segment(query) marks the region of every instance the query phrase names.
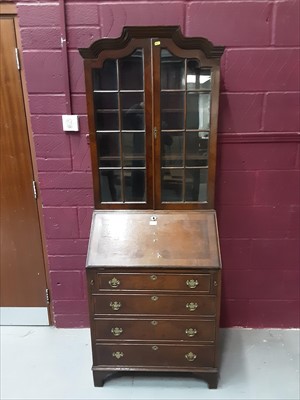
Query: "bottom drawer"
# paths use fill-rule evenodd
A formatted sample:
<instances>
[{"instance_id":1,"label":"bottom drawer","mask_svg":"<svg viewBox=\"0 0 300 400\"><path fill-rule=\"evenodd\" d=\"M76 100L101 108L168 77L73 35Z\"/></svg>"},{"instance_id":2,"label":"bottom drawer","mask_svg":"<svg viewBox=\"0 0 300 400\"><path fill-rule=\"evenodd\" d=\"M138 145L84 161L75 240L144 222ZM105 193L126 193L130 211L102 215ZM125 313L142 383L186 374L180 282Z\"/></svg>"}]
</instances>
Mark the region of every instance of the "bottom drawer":
<instances>
[{"instance_id":1,"label":"bottom drawer","mask_svg":"<svg viewBox=\"0 0 300 400\"><path fill-rule=\"evenodd\" d=\"M95 345L96 359L97 365L108 366L143 366L154 367L158 366L169 367L194 368L203 367L214 367L214 357L215 347L211 345L206 346L192 345L183 345L165 344L161 345L151 344L147 345L143 344L125 344L127 343L113 344L104 343Z\"/></svg>"}]
</instances>

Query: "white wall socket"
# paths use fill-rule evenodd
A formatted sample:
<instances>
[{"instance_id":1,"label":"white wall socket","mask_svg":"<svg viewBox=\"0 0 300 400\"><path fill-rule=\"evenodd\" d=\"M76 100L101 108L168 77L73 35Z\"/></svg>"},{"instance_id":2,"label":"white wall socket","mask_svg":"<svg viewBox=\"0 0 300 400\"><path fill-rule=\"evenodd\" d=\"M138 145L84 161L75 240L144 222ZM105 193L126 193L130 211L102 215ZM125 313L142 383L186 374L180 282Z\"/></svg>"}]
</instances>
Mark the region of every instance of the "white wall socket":
<instances>
[{"instance_id":1,"label":"white wall socket","mask_svg":"<svg viewBox=\"0 0 300 400\"><path fill-rule=\"evenodd\" d=\"M78 116L79 115L62 115L62 119L63 129L65 131L79 131Z\"/></svg>"}]
</instances>

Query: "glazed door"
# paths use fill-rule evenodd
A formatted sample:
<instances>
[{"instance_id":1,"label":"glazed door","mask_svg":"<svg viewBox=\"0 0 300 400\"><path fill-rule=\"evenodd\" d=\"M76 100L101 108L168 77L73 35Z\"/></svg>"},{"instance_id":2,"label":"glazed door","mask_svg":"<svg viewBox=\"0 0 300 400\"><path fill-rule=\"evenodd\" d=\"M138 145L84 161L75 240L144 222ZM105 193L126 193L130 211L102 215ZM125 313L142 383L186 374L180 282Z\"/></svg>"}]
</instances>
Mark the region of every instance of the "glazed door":
<instances>
[{"instance_id":1,"label":"glazed door","mask_svg":"<svg viewBox=\"0 0 300 400\"><path fill-rule=\"evenodd\" d=\"M152 125L151 57L151 48L149 40L137 39L132 41L124 50L103 52L98 61L91 63L91 68L86 76L86 86L91 88L88 92L89 125L91 129L90 137L93 169L95 204L96 208L144 208L148 209L153 207Z\"/></svg>"},{"instance_id":2,"label":"glazed door","mask_svg":"<svg viewBox=\"0 0 300 400\"><path fill-rule=\"evenodd\" d=\"M214 62L208 62L199 50L188 50L179 48L169 39L163 39L159 41L153 40L154 111L154 129L156 134L155 147L155 206L159 209L188 209L213 208L215 169L215 154L216 124L217 118L212 118L212 113L216 114L218 83ZM214 91L215 96L211 96Z\"/></svg>"},{"instance_id":3,"label":"glazed door","mask_svg":"<svg viewBox=\"0 0 300 400\"><path fill-rule=\"evenodd\" d=\"M0 59L1 65L0 74L1 78L0 85L1 96L0 107L1 114L0 118L1 166L1 251L0 282L1 286L0 299L1 325L48 325L49 321L46 300L46 283L41 236L37 203L33 189L33 174L21 79L20 72L17 67L15 49L17 48L14 16L0 16Z\"/></svg>"}]
</instances>

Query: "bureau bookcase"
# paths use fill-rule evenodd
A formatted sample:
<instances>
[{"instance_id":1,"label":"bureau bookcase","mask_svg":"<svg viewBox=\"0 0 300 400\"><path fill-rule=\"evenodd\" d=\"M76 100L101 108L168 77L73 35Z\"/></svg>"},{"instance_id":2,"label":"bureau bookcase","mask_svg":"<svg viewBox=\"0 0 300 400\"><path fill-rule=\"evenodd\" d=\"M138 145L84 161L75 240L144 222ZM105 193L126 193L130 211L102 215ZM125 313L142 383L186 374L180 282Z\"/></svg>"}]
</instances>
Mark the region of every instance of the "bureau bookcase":
<instances>
[{"instance_id":1,"label":"bureau bookcase","mask_svg":"<svg viewBox=\"0 0 300 400\"><path fill-rule=\"evenodd\" d=\"M93 178L95 211L93 215L87 261L94 383L99 387L111 373L126 371L151 371L190 372L207 380L210 388L216 387L218 379L218 332L220 301L221 263L214 200L216 161L216 144L219 89L219 66L223 48L214 46L205 38L184 38L178 27L126 27L118 39L100 39L86 49L79 49L84 60Z\"/></svg>"}]
</instances>

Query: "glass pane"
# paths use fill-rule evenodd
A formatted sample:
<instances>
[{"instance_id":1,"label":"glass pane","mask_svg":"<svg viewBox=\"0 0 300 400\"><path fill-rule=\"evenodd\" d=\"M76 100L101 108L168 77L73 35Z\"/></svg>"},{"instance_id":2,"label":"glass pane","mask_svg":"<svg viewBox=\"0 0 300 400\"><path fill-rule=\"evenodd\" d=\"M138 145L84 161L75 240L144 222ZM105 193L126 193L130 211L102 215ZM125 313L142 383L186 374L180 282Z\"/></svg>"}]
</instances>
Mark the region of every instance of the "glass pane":
<instances>
[{"instance_id":1,"label":"glass pane","mask_svg":"<svg viewBox=\"0 0 300 400\"><path fill-rule=\"evenodd\" d=\"M176 132L172 133L162 132L161 135L161 151L162 165L163 167L170 166L183 166L183 138L184 132Z\"/></svg>"},{"instance_id":2,"label":"glass pane","mask_svg":"<svg viewBox=\"0 0 300 400\"><path fill-rule=\"evenodd\" d=\"M161 193L162 201L164 202L168 201L169 202L174 202L183 201L183 169L161 169Z\"/></svg>"},{"instance_id":3,"label":"glass pane","mask_svg":"<svg viewBox=\"0 0 300 400\"><path fill-rule=\"evenodd\" d=\"M97 144L99 159L99 167L120 167L120 154L119 137L119 133L97 133Z\"/></svg>"},{"instance_id":4,"label":"glass pane","mask_svg":"<svg viewBox=\"0 0 300 400\"><path fill-rule=\"evenodd\" d=\"M208 169L206 168L199 168L194 169L185 169L185 201L193 201L202 202L207 201L207 191Z\"/></svg>"},{"instance_id":5,"label":"glass pane","mask_svg":"<svg viewBox=\"0 0 300 400\"><path fill-rule=\"evenodd\" d=\"M93 69L93 86L94 90L117 90L117 75L116 60L109 59L104 62L104 63L102 68L98 69Z\"/></svg>"},{"instance_id":6,"label":"glass pane","mask_svg":"<svg viewBox=\"0 0 300 400\"><path fill-rule=\"evenodd\" d=\"M120 93L121 101L122 123L122 130L144 130L144 106L143 93Z\"/></svg>"},{"instance_id":7,"label":"glass pane","mask_svg":"<svg viewBox=\"0 0 300 400\"><path fill-rule=\"evenodd\" d=\"M143 90L143 49L138 49L133 53L127 57L119 59L119 75L120 81L119 79L120 90Z\"/></svg>"},{"instance_id":8,"label":"glass pane","mask_svg":"<svg viewBox=\"0 0 300 400\"><path fill-rule=\"evenodd\" d=\"M118 94L116 93L102 93L96 92L98 93L94 93L94 105L95 109L99 110L104 109L112 109L117 110L118 108Z\"/></svg>"},{"instance_id":9,"label":"glass pane","mask_svg":"<svg viewBox=\"0 0 300 400\"><path fill-rule=\"evenodd\" d=\"M209 129L210 123L210 94L197 93L193 93L189 92L187 95L187 106L186 129L202 129L204 130Z\"/></svg>"},{"instance_id":10,"label":"glass pane","mask_svg":"<svg viewBox=\"0 0 300 400\"><path fill-rule=\"evenodd\" d=\"M186 132L186 166L208 166L208 137L205 137L206 133L200 132Z\"/></svg>"},{"instance_id":11,"label":"glass pane","mask_svg":"<svg viewBox=\"0 0 300 400\"><path fill-rule=\"evenodd\" d=\"M145 167L145 132L137 132L133 133L123 132L122 135L122 143L123 165L126 167Z\"/></svg>"},{"instance_id":12,"label":"glass pane","mask_svg":"<svg viewBox=\"0 0 300 400\"><path fill-rule=\"evenodd\" d=\"M201 68L199 68L199 64L198 61L194 60L189 60L187 63L187 90L210 90L211 88L211 74L210 70Z\"/></svg>"},{"instance_id":13,"label":"glass pane","mask_svg":"<svg viewBox=\"0 0 300 400\"><path fill-rule=\"evenodd\" d=\"M175 56L165 49L161 49L161 89L184 89L185 85L184 59Z\"/></svg>"},{"instance_id":14,"label":"glass pane","mask_svg":"<svg viewBox=\"0 0 300 400\"><path fill-rule=\"evenodd\" d=\"M100 169L100 176L101 198L101 202L111 202L122 201L121 192L121 170L110 170Z\"/></svg>"},{"instance_id":15,"label":"glass pane","mask_svg":"<svg viewBox=\"0 0 300 400\"><path fill-rule=\"evenodd\" d=\"M102 109L104 110L96 110L95 112L96 124L96 130L104 131L117 130L119 129L119 122L118 111L116 110L106 110Z\"/></svg>"},{"instance_id":16,"label":"glass pane","mask_svg":"<svg viewBox=\"0 0 300 400\"><path fill-rule=\"evenodd\" d=\"M161 92L161 130L165 130L182 129L184 128L184 93L172 92Z\"/></svg>"},{"instance_id":17,"label":"glass pane","mask_svg":"<svg viewBox=\"0 0 300 400\"><path fill-rule=\"evenodd\" d=\"M123 170L125 195L125 202L141 201L145 201L145 170L136 170L132 169L134 170Z\"/></svg>"}]
</instances>

